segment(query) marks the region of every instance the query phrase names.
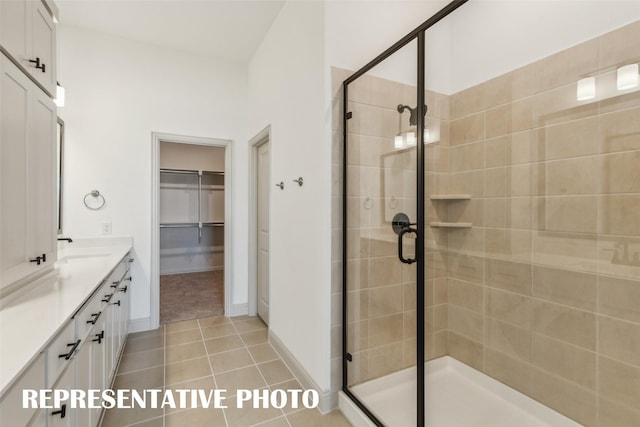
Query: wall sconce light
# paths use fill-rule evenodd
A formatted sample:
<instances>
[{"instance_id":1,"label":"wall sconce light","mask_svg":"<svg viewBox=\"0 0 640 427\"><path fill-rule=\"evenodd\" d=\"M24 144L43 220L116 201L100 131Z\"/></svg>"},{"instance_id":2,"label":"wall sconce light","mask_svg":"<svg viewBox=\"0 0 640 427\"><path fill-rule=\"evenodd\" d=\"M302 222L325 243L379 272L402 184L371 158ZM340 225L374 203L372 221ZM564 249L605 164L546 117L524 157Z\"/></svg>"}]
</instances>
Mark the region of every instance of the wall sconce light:
<instances>
[{"instance_id":1,"label":"wall sconce light","mask_svg":"<svg viewBox=\"0 0 640 427\"><path fill-rule=\"evenodd\" d=\"M394 141L394 148L399 149L403 148L405 145L404 139L402 134L395 136Z\"/></svg>"},{"instance_id":2,"label":"wall sconce light","mask_svg":"<svg viewBox=\"0 0 640 427\"><path fill-rule=\"evenodd\" d=\"M417 122L417 109L409 107L409 106L401 104L397 106L397 110L400 114L399 118L399 132L394 139L394 146L396 149L400 149L408 147L413 147L417 145L417 132L416 128ZM409 125L409 129L404 131L400 131L402 127L401 121L402 119L402 114L405 110L409 110L410 114ZM429 129L425 128L424 131L424 138L423 140L424 144L428 144L434 141L429 141L430 136ZM424 115L426 116L427 107L425 104L424 109Z\"/></svg>"},{"instance_id":3,"label":"wall sconce light","mask_svg":"<svg viewBox=\"0 0 640 427\"><path fill-rule=\"evenodd\" d=\"M408 147L412 147L417 145L417 135L415 131L415 127L411 126L410 130L402 132L394 138L394 146L396 149L400 149ZM424 137L423 142L425 145L435 142L430 140L430 132L428 128L424 128Z\"/></svg>"},{"instance_id":4,"label":"wall sconce light","mask_svg":"<svg viewBox=\"0 0 640 427\"><path fill-rule=\"evenodd\" d=\"M411 146L416 146L417 140L416 134L412 129L407 131L401 132L394 138L394 148L399 149L405 148Z\"/></svg>"},{"instance_id":5,"label":"wall sconce light","mask_svg":"<svg viewBox=\"0 0 640 427\"><path fill-rule=\"evenodd\" d=\"M620 67L617 71L617 90L625 90L634 88L638 86L639 76L638 72L639 68L637 63L635 64L631 64Z\"/></svg>"},{"instance_id":6,"label":"wall sconce light","mask_svg":"<svg viewBox=\"0 0 640 427\"><path fill-rule=\"evenodd\" d=\"M407 146L416 146L417 144L417 140L416 133L412 131L410 131L406 133L406 140Z\"/></svg>"},{"instance_id":7,"label":"wall sconce light","mask_svg":"<svg viewBox=\"0 0 640 427\"><path fill-rule=\"evenodd\" d=\"M57 82L56 91L56 97L54 101L58 108L59 107L64 107L65 101L65 91L64 87L61 86L59 82Z\"/></svg>"},{"instance_id":8,"label":"wall sconce light","mask_svg":"<svg viewBox=\"0 0 640 427\"><path fill-rule=\"evenodd\" d=\"M582 79L578 80L577 85L577 101L583 101L595 98L595 77L587 77Z\"/></svg>"}]
</instances>

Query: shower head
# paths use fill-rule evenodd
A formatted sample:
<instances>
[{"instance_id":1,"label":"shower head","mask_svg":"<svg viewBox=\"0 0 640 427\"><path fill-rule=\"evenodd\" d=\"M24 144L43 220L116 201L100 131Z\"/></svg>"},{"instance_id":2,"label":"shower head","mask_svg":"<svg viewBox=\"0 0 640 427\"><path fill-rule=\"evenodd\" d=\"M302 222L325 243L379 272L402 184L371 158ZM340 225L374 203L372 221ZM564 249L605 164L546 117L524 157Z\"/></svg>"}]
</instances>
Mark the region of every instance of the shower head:
<instances>
[{"instance_id":1,"label":"shower head","mask_svg":"<svg viewBox=\"0 0 640 427\"><path fill-rule=\"evenodd\" d=\"M397 111L401 114L406 110L410 110L410 117L409 122L410 126L416 126L417 124L417 107L413 108L406 105L400 104L397 107ZM426 104L424 107L424 116L426 116L428 106Z\"/></svg>"}]
</instances>

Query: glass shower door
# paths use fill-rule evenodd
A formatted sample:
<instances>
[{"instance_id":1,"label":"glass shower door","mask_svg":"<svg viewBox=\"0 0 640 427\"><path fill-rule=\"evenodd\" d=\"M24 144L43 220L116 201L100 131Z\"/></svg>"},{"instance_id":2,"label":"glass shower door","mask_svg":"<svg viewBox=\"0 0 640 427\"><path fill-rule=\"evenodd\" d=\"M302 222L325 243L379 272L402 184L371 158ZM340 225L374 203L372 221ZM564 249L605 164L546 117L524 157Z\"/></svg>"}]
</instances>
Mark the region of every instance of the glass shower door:
<instances>
[{"instance_id":1,"label":"glass shower door","mask_svg":"<svg viewBox=\"0 0 640 427\"><path fill-rule=\"evenodd\" d=\"M417 376L416 372L417 338L416 270L423 264L417 246L417 178L418 162L417 41L414 40L367 72L346 85L345 174L345 249L346 337L345 347L346 391L381 423L394 426L416 426Z\"/></svg>"}]
</instances>

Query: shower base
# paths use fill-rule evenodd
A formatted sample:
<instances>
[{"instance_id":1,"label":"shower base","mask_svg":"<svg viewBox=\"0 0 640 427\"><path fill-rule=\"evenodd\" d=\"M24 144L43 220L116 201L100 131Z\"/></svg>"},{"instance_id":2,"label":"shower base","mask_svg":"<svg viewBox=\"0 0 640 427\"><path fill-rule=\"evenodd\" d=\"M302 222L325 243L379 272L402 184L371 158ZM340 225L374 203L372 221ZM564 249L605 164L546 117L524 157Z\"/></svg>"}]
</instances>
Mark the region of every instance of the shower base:
<instances>
[{"instance_id":1,"label":"shower base","mask_svg":"<svg viewBox=\"0 0 640 427\"><path fill-rule=\"evenodd\" d=\"M581 425L544 405L474 369L448 356L425 363L425 410L427 427L535 427L549 426L556 427L580 426ZM416 368L410 368L351 387L353 392L387 427L415 427L416 404L413 397L416 393ZM345 394L340 393L340 409L354 426L373 426L370 421Z\"/></svg>"}]
</instances>

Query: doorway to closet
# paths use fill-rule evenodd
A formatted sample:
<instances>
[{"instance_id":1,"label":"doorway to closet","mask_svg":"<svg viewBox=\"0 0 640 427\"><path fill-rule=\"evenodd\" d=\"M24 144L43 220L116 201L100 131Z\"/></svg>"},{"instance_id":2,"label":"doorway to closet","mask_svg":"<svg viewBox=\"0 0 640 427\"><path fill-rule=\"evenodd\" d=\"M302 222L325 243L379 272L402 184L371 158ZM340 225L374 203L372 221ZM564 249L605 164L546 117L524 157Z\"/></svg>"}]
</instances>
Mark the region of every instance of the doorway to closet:
<instances>
[{"instance_id":1,"label":"doorway to closet","mask_svg":"<svg viewBox=\"0 0 640 427\"><path fill-rule=\"evenodd\" d=\"M209 146L169 142L160 142L159 159L159 281L159 323L163 324L224 314L225 292L224 279L225 251L225 174L225 147Z\"/></svg>"}]
</instances>

